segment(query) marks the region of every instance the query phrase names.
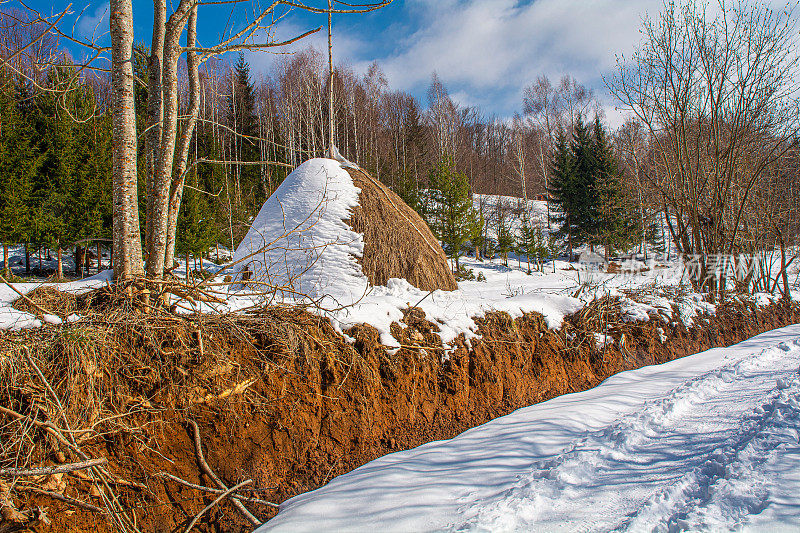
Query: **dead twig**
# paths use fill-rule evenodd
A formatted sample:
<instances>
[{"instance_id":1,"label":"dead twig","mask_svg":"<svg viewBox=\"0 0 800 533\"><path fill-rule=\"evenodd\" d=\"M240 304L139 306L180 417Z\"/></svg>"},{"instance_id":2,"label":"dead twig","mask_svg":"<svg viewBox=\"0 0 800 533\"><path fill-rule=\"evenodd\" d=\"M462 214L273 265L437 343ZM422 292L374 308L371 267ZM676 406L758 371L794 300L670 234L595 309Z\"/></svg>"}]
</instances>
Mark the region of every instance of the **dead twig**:
<instances>
[{"instance_id":1,"label":"dead twig","mask_svg":"<svg viewBox=\"0 0 800 533\"><path fill-rule=\"evenodd\" d=\"M16 490L43 495L61 501L70 505L101 514L105 514L106 510L91 504L70 497L60 493L44 490L35 487L21 486L17 486Z\"/></svg>"},{"instance_id":2,"label":"dead twig","mask_svg":"<svg viewBox=\"0 0 800 533\"><path fill-rule=\"evenodd\" d=\"M107 459L104 457L100 458L85 461L61 465L25 469L13 468L0 468L0 476L41 476L62 473L67 473L90 468L94 466L98 466L107 463Z\"/></svg>"},{"instance_id":3,"label":"dead twig","mask_svg":"<svg viewBox=\"0 0 800 533\"><path fill-rule=\"evenodd\" d=\"M27 302L43 315L47 315L58 316L58 315L48 311L37 304L26 295L21 292L17 289L0 274L0 281L10 288L14 292Z\"/></svg>"},{"instance_id":4,"label":"dead twig","mask_svg":"<svg viewBox=\"0 0 800 533\"><path fill-rule=\"evenodd\" d=\"M202 445L199 428L196 422L190 419L189 422L193 427L195 448L196 454L202 470L208 476L218 485L220 489L227 491L228 487L223 483L210 467L206 461L202 449ZM257 518L248 511L237 497L230 497L232 503L243 516L255 526L262 524Z\"/></svg>"},{"instance_id":5,"label":"dead twig","mask_svg":"<svg viewBox=\"0 0 800 533\"><path fill-rule=\"evenodd\" d=\"M232 495L235 491L252 482L252 480L246 480L226 490L213 501L199 512L192 520L184 532L187 533L191 531L199 519L209 510L219 503L223 499Z\"/></svg>"},{"instance_id":6,"label":"dead twig","mask_svg":"<svg viewBox=\"0 0 800 533\"><path fill-rule=\"evenodd\" d=\"M214 494L221 494L225 492L223 489L216 489L209 487L189 482L166 472L162 472L158 475L163 478L171 480L177 483L193 489ZM236 495L236 497L245 502L259 504L275 508L279 508L279 505L262 499ZM254 488L249 488L248 490L256 491L261 490L273 490L275 487L262 489Z\"/></svg>"}]
</instances>

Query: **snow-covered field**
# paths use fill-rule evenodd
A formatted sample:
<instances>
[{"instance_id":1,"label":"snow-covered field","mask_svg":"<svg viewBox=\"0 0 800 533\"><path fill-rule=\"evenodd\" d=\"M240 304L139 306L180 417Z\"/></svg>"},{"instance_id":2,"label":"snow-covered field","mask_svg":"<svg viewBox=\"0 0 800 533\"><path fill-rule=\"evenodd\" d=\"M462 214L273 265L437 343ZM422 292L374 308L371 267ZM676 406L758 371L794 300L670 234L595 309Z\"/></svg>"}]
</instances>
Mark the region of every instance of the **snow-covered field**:
<instances>
[{"instance_id":1,"label":"snow-covered field","mask_svg":"<svg viewBox=\"0 0 800 533\"><path fill-rule=\"evenodd\" d=\"M384 457L336 479L317 491L290 499L264 530L312 530L601 531L618 530L653 531L753 529L800 530L800 325L767 333L736 346L614 376L598 388L529 407L469 431L456 438ZM519 261L462 259L476 279L460 282L457 291L421 291L402 279L390 279L386 286L370 287L356 260L363 247L363 237L344 225L358 195L347 173L330 160L311 160L292 173L262 210L229 267L204 263L221 304L173 299L183 312L233 313L264 304L318 303L308 310L329 318L339 332L361 323L376 327L386 348L400 348L389 327L402 319L404 310L417 305L439 327L441 340L450 345L462 334L468 342L478 334L475 319L497 310L518 317L531 311L542 314L549 328L559 328L564 318L599 296L620 297L623 320L698 326L717 307L688 290L683 265L677 261L641 263L637 258L619 266L625 273L598 272L591 264L550 261L537 273ZM68 292L83 292L110 282L110 270L84 280L67 283L0 283L0 329L21 329L77 320L81 317L35 316L10 307L19 296L45 284ZM772 294L751 294L752 304L764 307L778 298ZM531 202L531 210L540 220L546 212L543 202ZM594 335L600 345L614 340L600 330ZM9 264L19 267L20 249L16 248ZM183 261L173 274L186 277L187 265ZM231 286L221 282L228 273L238 277ZM796 264L791 274L795 287L800 277ZM264 291L265 283L284 290Z\"/></svg>"},{"instance_id":2,"label":"snow-covered field","mask_svg":"<svg viewBox=\"0 0 800 533\"><path fill-rule=\"evenodd\" d=\"M546 262L540 272L527 273L527 265L512 256L507 266L499 258L483 262L464 257L462 264L473 271L475 281L462 281L457 292L425 292L400 279L391 279L385 286L371 287L356 259L363 251L363 236L351 230L346 222L360 192L339 163L329 159L310 159L293 171L264 205L227 268L204 261L205 270L216 275L209 280L223 286L225 275L233 275L234 285L215 290L214 295L221 303L177 301L179 312L230 313L268 304L312 304L310 310L330 319L337 330L343 332L355 325L369 323L379 331L382 343L392 350L400 346L391 333L391 323L400 323L405 309L418 305L430 320L438 324L442 341L451 345L462 333L468 342L477 334L475 319L493 311L505 311L515 318L532 311L543 315L549 328L559 328L565 316L575 312L597 296L609 295L622 297L627 320L680 320L689 328L700 313L714 314L716 308L698 295L676 290L669 300L658 294L665 288L685 284L683 265L674 259L664 264L654 262L652 253L648 265L636 259L617 265L629 273L609 273L595 270L590 263L571 263L559 260ZM0 284L0 328L20 329L42 325L36 317L9 308L17 295L6 286ZM501 205L509 206L502 211L521 210L520 201L506 197L476 196L475 201L490 215ZM58 285L61 289L75 291L94 287L108 279L104 274L84 281ZM547 205L542 201L529 201L528 210L542 224L546 224ZM634 301L624 295L625 289L638 290L645 295ZM759 306L775 299L771 295L754 295ZM21 247L12 254L11 266L21 264ZM21 292L31 291L37 284L25 283L14 286ZM178 276L187 275L184 261L173 273ZM672 316L673 305L680 311L677 317ZM792 271L792 281L797 283L797 271Z\"/></svg>"},{"instance_id":3,"label":"snow-covered field","mask_svg":"<svg viewBox=\"0 0 800 533\"><path fill-rule=\"evenodd\" d=\"M451 440L431 443L415 449L384 456L330 482L320 489L287 500L276 517L258 531L695 531L700 530L799 531L800 523L800 326L791 326L766 333L729 348L712 350L665 364L617 374L595 389L558 398L518 411L468 431Z\"/></svg>"},{"instance_id":4,"label":"snow-covered field","mask_svg":"<svg viewBox=\"0 0 800 533\"><path fill-rule=\"evenodd\" d=\"M97 274L78 281L59 283L50 282L34 283L15 283L11 284L14 290L6 284L0 284L0 329L18 330L41 327L43 324L41 320L32 314L14 309L11 305L20 297L17 292L26 294L41 286L53 287L61 291L76 294L80 294L103 286L111 282L113 272L108 269ZM55 324L62 324L62 318L54 315L44 315L43 320L48 323ZM77 314L66 318L69 322L81 319Z\"/></svg>"}]
</instances>

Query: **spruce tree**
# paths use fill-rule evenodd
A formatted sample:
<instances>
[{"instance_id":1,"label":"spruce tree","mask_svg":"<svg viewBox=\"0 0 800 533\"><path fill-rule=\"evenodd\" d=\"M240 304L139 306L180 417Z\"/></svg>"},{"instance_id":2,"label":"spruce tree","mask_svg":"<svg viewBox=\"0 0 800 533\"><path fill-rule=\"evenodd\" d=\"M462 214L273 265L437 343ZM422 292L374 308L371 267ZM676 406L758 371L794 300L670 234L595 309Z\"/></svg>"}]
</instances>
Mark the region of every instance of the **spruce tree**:
<instances>
[{"instance_id":1,"label":"spruce tree","mask_svg":"<svg viewBox=\"0 0 800 533\"><path fill-rule=\"evenodd\" d=\"M191 187L186 188L178 219L177 238L177 250L187 255L187 274L191 271L188 262L189 255L200 258L200 269L203 270L202 258L215 242L216 234L212 219L212 211L204 194L198 191L197 182L197 176L195 175L194 182Z\"/></svg>"},{"instance_id":2,"label":"spruce tree","mask_svg":"<svg viewBox=\"0 0 800 533\"><path fill-rule=\"evenodd\" d=\"M505 266L508 266L508 256L510 252L514 251L515 245L515 240L509 221L506 217L504 217L499 219L497 229L497 236L496 251L503 259Z\"/></svg>"},{"instance_id":3,"label":"spruce tree","mask_svg":"<svg viewBox=\"0 0 800 533\"><path fill-rule=\"evenodd\" d=\"M255 91L250 74L250 66L241 53L231 73L231 85L228 97L228 121L233 133L230 138L233 148L234 159L240 162L255 162L261 160L257 141L258 133L258 125L255 106ZM265 199L261 184L260 165L237 165L233 167L237 177L236 206L240 208L239 218L246 219L257 212Z\"/></svg>"},{"instance_id":4,"label":"spruce tree","mask_svg":"<svg viewBox=\"0 0 800 533\"><path fill-rule=\"evenodd\" d=\"M21 101L16 100L3 108L3 124L2 139L4 156L0 162L0 214L0 238L6 243L25 244L26 259L25 264L26 274L30 274L29 245L33 238L32 217L33 213L32 204L34 187L42 160L36 141L37 137L32 115L33 108L28 100ZM26 89L18 87L16 92L18 97Z\"/></svg>"},{"instance_id":5,"label":"spruce tree","mask_svg":"<svg viewBox=\"0 0 800 533\"><path fill-rule=\"evenodd\" d=\"M551 177L549 183L548 192L554 205L559 208L550 211L551 220L559 226L558 233L567 239L570 261L573 254L573 237L577 231L576 221L578 217L575 199L578 193L574 172L574 159L566 135L563 130L559 129L556 139L552 161L550 167Z\"/></svg>"},{"instance_id":6,"label":"spruce tree","mask_svg":"<svg viewBox=\"0 0 800 533\"><path fill-rule=\"evenodd\" d=\"M482 210L473 209L473 215L471 218L471 223L469 229L469 240L475 251L475 259L482 262L482 250L484 250L486 245L485 229L486 223Z\"/></svg>"},{"instance_id":7,"label":"spruce tree","mask_svg":"<svg viewBox=\"0 0 800 533\"><path fill-rule=\"evenodd\" d=\"M578 116L575 123L570 149L573 163L572 170L572 196L570 200L573 224L573 237L580 243L588 243L593 247L595 243L595 237L599 230L599 207L597 181L597 165L594 140L589 128L583 121L581 116Z\"/></svg>"},{"instance_id":8,"label":"spruce tree","mask_svg":"<svg viewBox=\"0 0 800 533\"><path fill-rule=\"evenodd\" d=\"M634 242L636 238L640 233L635 217L631 216L632 211L625 203L622 189L620 171L604 128L596 115L593 130L593 161L594 165L597 209L596 221L594 230L593 241L603 245L607 259L613 251L625 249Z\"/></svg>"},{"instance_id":9,"label":"spruce tree","mask_svg":"<svg viewBox=\"0 0 800 533\"><path fill-rule=\"evenodd\" d=\"M527 273L531 274L531 261L532 259L540 271L542 268L542 261L547 256L548 252L541 225L537 223L529 213L523 213L522 222L517 239L517 244L518 252L520 256L524 255L527 260Z\"/></svg>"},{"instance_id":10,"label":"spruce tree","mask_svg":"<svg viewBox=\"0 0 800 533\"><path fill-rule=\"evenodd\" d=\"M431 192L431 218L433 222L432 226L439 239L443 242L445 250L455 261L455 271L459 270L459 261L462 251L462 246L471 237L471 230L474 226L475 215L469 181L466 175L456 171L453 167L452 159L444 158L432 169L429 178L429 185Z\"/></svg>"}]
</instances>

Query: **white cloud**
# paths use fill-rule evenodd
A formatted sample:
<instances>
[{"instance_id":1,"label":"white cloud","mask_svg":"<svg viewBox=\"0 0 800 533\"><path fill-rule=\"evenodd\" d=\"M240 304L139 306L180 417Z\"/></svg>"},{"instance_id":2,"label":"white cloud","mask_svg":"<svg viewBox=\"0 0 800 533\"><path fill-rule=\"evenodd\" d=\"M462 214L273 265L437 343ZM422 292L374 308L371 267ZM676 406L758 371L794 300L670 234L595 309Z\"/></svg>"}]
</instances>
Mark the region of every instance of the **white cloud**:
<instances>
[{"instance_id":1,"label":"white cloud","mask_svg":"<svg viewBox=\"0 0 800 533\"><path fill-rule=\"evenodd\" d=\"M89 11L89 5L79 17L77 23L77 27L80 35L86 38L97 38L109 32L109 5L102 3L92 12Z\"/></svg>"},{"instance_id":2,"label":"white cloud","mask_svg":"<svg viewBox=\"0 0 800 533\"><path fill-rule=\"evenodd\" d=\"M642 20L645 15L657 16L663 5L662 0L404 0L404 16L395 28L384 28L370 39L382 39L383 49L393 50L376 56L374 43L357 30L357 24L347 27L349 31L334 31L334 54L337 62L344 61L362 74L373 60L377 60L385 72L391 88L406 90L423 97L432 73L436 71L457 101L463 105L476 105L489 114L510 115L521 108L522 89L544 73L555 83L563 74L569 74L595 91L605 110L609 123L622 123L625 115L614 107L614 101L605 88L603 78L613 74L618 55L629 56L639 41ZM311 45L324 53L327 46L326 35L324 30L295 46L295 50ZM280 37L288 37L304 29L287 20L279 25ZM274 62L274 56L263 56L252 60L266 68ZM763 0L775 8L786 0Z\"/></svg>"},{"instance_id":3,"label":"white cloud","mask_svg":"<svg viewBox=\"0 0 800 533\"><path fill-rule=\"evenodd\" d=\"M276 60L286 54L296 53L309 48L313 48L323 54L327 63L327 30L324 26L321 30L303 39L285 47L277 48L272 51L255 51L247 52L246 56L253 72L270 72L275 64ZM352 64L355 58L359 57L364 45L360 40L351 37L343 32L338 32L334 21L333 34L334 60L337 64L343 62ZM275 32L271 39L277 42L289 40L316 28L314 24L299 24L291 20L285 20L275 26ZM355 69L360 72L366 70L366 66ZM263 42L264 38L262 34L258 42ZM356 60L357 65L362 63Z\"/></svg>"},{"instance_id":4,"label":"white cloud","mask_svg":"<svg viewBox=\"0 0 800 533\"><path fill-rule=\"evenodd\" d=\"M521 88L541 74L557 77L568 72L583 82L597 85L601 77L614 67L616 53L629 52L638 40L641 18L647 8L659 8L661 0L539 0L526 4L513 0L475 0L447 1L445 6L424 0L413 0L422 15L421 28L407 38L402 51L381 61L392 85L412 90L428 80L431 72L436 70L445 82L462 85L478 91L512 89L521 92Z\"/></svg>"}]
</instances>

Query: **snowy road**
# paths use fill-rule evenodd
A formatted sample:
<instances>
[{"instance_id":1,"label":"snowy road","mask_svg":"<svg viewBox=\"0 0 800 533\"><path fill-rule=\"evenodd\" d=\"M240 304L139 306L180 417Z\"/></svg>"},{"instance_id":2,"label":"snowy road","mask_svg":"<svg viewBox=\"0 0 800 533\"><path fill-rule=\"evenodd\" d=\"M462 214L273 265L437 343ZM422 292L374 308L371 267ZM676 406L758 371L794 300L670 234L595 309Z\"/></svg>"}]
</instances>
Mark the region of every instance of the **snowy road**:
<instances>
[{"instance_id":1,"label":"snowy road","mask_svg":"<svg viewBox=\"0 0 800 533\"><path fill-rule=\"evenodd\" d=\"M278 516L263 527L263 531L342 530L369 531L664 531L703 530L800 531L800 325L765 333L728 349L716 349L683 359L614 376L595 389L565 396L520 410L451 439L386 456L338 478L317 491L300 495L284 503Z\"/></svg>"}]
</instances>

